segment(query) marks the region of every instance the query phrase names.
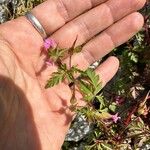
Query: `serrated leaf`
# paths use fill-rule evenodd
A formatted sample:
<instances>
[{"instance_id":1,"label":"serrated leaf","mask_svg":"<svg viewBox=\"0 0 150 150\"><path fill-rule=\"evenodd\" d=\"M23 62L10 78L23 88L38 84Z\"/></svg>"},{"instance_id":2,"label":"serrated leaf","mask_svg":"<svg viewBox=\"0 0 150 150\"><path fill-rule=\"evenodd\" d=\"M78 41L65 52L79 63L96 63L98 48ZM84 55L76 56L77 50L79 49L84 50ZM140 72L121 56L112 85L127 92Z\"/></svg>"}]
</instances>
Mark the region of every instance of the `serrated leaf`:
<instances>
[{"instance_id":1,"label":"serrated leaf","mask_svg":"<svg viewBox=\"0 0 150 150\"><path fill-rule=\"evenodd\" d=\"M87 70L86 71L87 76L90 80L92 85L93 85L94 89L93 94L94 92L95 97L102 88L99 77L99 75L96 75L95 71L93 69L89 69Z\"/></svg>"},{"instance_id":2,"label":"serrated leaf","mask_svg":"<svg viewBox=\"0 0 150 150\"><path fill-rule=\"evenodd\" d=\"M50 58L51 59L55 62L57 62L57 60L63 58L65 54L65 51L66 53L67 49L60 49L56 47L56 48L48 52L48 55Z\"/></svg>"},{"instance_id":3,"label":"serrated leaf","mask_svg":"<svg viewBox=\"0 0 150 150\"><path fill-rule=\"evenodd\" d=\"M99 76L97 75L96 74L92 69L88 69L86 72L87 75L92 82L93 86L96 88L99 82Z\"/></svg>"},{"instance_id":4,"label":"serrated leaf","mask_svg":"<svg viewBox=\"0 0 150 150\"><path fill-rule=\"evenodd\" d=\"M101 83L99 83L96 88L94 92L94 95L96 95L102 90L102 86Z\"/></svg>"},{"instance_id":5,"label":"serrated leaf","mask_svg":"<svg viewBox=\"0 0 150 150\"><path fill-rule=\"evenodd\" d=\"M64 81L66 74L66 73L62 71L63 72L55 72L53 73L51 78L48 80L46 85L45 88L50 88L54 86L59 84L60 82Z\"/></svg>"},{"instance_id":6,"label":"serrated leaf","mask_svg":"<svg viewBox=\"0 0 150 150\"><path fill-rule=\"evenodd\" d=\"M78 66L72 66L70 70L71 70L72 73L78 73L83 74L85 72L80 69L76 67Z\"/></svg>"},{"instance_id":7,"label":"serrated leaf","mask_svg":"<svg viewBox=\"0 0 150 150\"><path fill-rule=\"evenodd\" d=\"M69 83L74 83L72 76L72 75L67 73L66 76L67 79Z\"/></svg>"},{"instance_id":8,"label":"serrated leaf","mask_svg":"<svg viewBox=\"0 0 150 150\"><path fill-rule=\"evenodd\" d=\"M89 101L93 100L101 89L102 88L100 83L99 82L99 76L97 75L96 74L92 69L89 69L84 72L81 72L81 77L79 81L80 85L81 93L82 93L85 100Z\"/></svg>"},{"instance_id":9,"label":"serrated leaf","mask_svg":"<svg viewBox=\"0 0 150 150\"><path fill-rule=\"evenodd\" d=\"M65 72L65 74L68 70L67 69L67 65L65 64L61 64L63 65L59 66L58 71L58 73L60 73L63 72L61 73Z\"/></svg>"},{"instance_id":10,"label":"serrated leaf","mask_svg":"<svg viewBox=\"0 0 150 150\"><path fill-rule=\"evenodd\" d=\"M73 66L68 70L66 69L67 74L66 72L66 78L68 79L69 83L72 82L74 82L75 78L73 77L77 75L77 74L81 74L84 72L78 68L76 67L78 66Z\"/></svg>"},{"instance_id":11,"label":"serrated leaf","mask_svg":"<svg viewBox=\"0 0 150 150\"><path fill-rule=\"evenodd\" d=\"M84 83L86 82L79 81L79 84L81 92L82 93L85 100L90 101L92 100L94 96L92 92L91 93L91 89L88 84Z\"/></svg>"}]
</instances>

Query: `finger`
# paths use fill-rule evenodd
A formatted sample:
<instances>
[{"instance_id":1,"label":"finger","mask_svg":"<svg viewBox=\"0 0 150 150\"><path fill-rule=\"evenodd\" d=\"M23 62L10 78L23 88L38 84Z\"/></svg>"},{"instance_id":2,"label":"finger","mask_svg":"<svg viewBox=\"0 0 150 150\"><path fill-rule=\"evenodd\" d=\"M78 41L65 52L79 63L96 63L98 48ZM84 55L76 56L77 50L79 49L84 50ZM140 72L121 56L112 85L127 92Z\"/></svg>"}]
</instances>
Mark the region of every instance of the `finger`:
<instances>
[{"instance_id":1,"label":"finger","mask_svg":"<svg viewBox=\"0 0 150 150\"><path fill-rule=\"evenodd\" d=\"M31 62L32 60L32 67L33 65L35 69L38 62L38 58L40 57L41 50L43 46L43 40L41 36L31 24L25 17L20 17L16 19L9 21L5 23L0 26L0 33L2 38L10 44L12 48L15 52L18 57L22 59L27 56L28 57L28 61ZM47 33L48 34L50 34L62 26L67 22L77 16L78 16L89 9L98 5L108 0L68 0L49 0L45 2L38 6L33 9L33 15L40 21ZM66 19L64 14L67 14L68 17Z\"/></svg>"},{"instance_id":2,"label":"finger","mask_svg":"<svg viewBox=\"0 0 150 150\"><path fill-rule=\"evenodd\" d=\"M101 84L102 82L102 87L104 87L114 76L118 70L119 66L119 61L116 57L112 56L110 57L98 67L95 71L98 76L99 74L100 80ZM85 105L85 101L83 101L83 99L82 95L77 88L78 93L77 91L76 94L76 96L78 100L78 104L79 106L83 106Z\"/></svg>"},{"instance_id":3,"label":"finger","mask_svg":"<svg viewBox=\"0 0 150 150\"><path fill-rule=\"evenodd\" d=\"M122 44L132 37L134 35L142 28L144 21L143 16L139 13L136 12L124 18L120 21L111 26L96 37L87 43L83 48L82 52L74 55L72 58L72 65L79 65L77 66L81 69L85 69L91 64L97 60L101 58L108 53L114 48ZM63 61L67 64L69 64L69 58L68 58Z\"/></svg>"},{"instance_id":4,"label":"finger","mask_svg":"<svg viewBox=\"0 0 150 150\"><path fill-rule=\"evenodd\" d=\"M110 57L104 62L96 69L96 73L100 76L100 80L101 80L103 88L111 79L112 79L118 70L119 66L119 61L116 57L112 56Z\"/></svg>"},{"instance_id":5,"label":"finger","mask_svg":"<svg viewBox=\"0 0 150 150\"><path fill-rule=\"evenodd\" d=\"M122 0L118 1L114 0L110 0L96 7L84 14L78 17L72 21L67 24L59 30L52 35L52 39L53 38L58 42L60 47L70 47L75 39L78 34L78 38L77 45L82 44L100 32L107 28L115 22L119 20L129 14L139 9L144 5L145 1L146 0Z\"/></svg>"},{"instance_id":6,"label":"finger","mask_svg":"<svg viewBox=\"0 0 150 150\"><path fill-rule=\"evenodd\" d=\"M71 20L77 16L90 9L95 6L100 4L108 0L68 0L49 0L36 7L32 10L33 14L39 19L41 23L44 27L48 35L55 31L62 26L67 22Z\"/></svg>"}]
</instances>

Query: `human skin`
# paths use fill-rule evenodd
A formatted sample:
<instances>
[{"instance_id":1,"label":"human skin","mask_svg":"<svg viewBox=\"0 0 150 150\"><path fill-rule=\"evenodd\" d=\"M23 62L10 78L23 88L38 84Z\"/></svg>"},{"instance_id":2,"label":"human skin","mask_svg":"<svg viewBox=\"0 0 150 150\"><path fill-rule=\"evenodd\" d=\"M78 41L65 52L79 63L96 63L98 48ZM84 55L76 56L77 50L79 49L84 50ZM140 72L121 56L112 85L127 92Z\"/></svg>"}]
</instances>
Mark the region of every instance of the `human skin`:
<instances>
[{"instance_id":1,"label":"human skin","mask_svg":"<svg viewBox=\"0 0 150 150\"><path fill-rule=\"evenodd\" d=\"M44 64L43 57L41 53L43 45L43 39L31 24L24 16L5 23L0 26L0 98L0 120L0 149L7 150L57 150L61 149L66 134L74 115L68 109L71 92L67 83L62 83L50 89L45 89L44 86L51 73L57 69L57 66L50 66L43 70L40 70ZM77 36L78 36L77 45L86 43L81 53L75 54L72 58L73 65L78 65L80 68L85 70L90 64L106 55L108 53L114 48L125 42L141 29L144 23L142 14L135 12L144 6L146 0L62 0L48 0L32 10L33 14L37 17L45 29L50 38L53 38L59 45L59 47L70 47ZM114 57L110 57L96 69L97 74L99 74L104 86L114 75L117 72L119 65L118 59ZM78 92L78 102L80 106L82 103L81 96ZM68 58L66 57L63 61L68 64Z\"/></svg>"}]
</instances>

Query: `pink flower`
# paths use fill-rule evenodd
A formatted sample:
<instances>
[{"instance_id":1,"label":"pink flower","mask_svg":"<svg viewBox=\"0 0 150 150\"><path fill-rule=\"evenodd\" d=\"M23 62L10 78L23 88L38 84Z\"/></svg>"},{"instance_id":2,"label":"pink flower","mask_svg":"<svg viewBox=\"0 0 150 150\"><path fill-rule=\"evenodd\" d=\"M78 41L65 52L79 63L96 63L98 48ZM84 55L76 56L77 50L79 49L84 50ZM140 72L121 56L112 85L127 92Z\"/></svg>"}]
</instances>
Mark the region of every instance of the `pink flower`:
<instances>
[{"instance_id":1,"label":"pink flower","mask_svg":"<svg viewBox=\"0 0 150 150\"><path fill-rule=\"evenodd\" d=\"M117 123L118 120L122 118L120 117L118 117L118 113L116 113L116 114L111 116L111 120L112 119L114 123Z\"/></svg>"},{"instance_id":2,"label":"pink flower","mask_svg":"<svg viewBox=\"0 0 150 150\"><path fill-rule=\"evenodd\" d=\"M54 64L54 62L50 59L49 59L45 62L47 66L53 66Z\"/></svg>"},{"instance_id":3,"label":"pink flower","mask_svg":"<svg viewBox=\"0 0 150 150\"><path fill-rule=\"evenodd\" d=\"M46 39L44 42L44 46L46 50L50 48L56 47L55 46L56 44L54 40L52 39Z\"/></svg>"}]
</instances>

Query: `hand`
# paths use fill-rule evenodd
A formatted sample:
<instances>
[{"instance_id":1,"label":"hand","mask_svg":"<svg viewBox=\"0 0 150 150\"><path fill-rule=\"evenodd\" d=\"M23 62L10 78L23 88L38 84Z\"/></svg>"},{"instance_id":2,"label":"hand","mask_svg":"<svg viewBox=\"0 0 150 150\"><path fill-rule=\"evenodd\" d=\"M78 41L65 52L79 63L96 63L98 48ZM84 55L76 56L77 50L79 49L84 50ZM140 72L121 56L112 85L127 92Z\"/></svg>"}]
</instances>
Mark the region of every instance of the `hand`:
<instances>
[{"instance_id":1,"label":"hand","mask_svg":"<svg viewBox=\"0 0 150 150\"><path fill-rule=\"evenodd\" d=\"M47 80L51 73L57 69L57 66L49 67L41 71L41 69L44 63L43 58L40 54L43 46L43 41L40 35L25 17L20 17L20 18L10 21L0 26L0 34L1 36L0 45L0 108L1 120L0 127L1 132L0 141L0 149L7 150L56 150L61 149L65 136L68 130L73 117L72 113L67 108L71 96L71 92L67 84L63 83L48 90L44 89ZM90 64L109 53L114 48L125 42L143 27L143 19L142 15L136 12L139 9L144 5L145 0L72 0L48 0L32 10L33 14L37 17L45 29L48 35L58 43L60 47L70 47L78 34L77 46L86 42L82 52L73 56L73 65L77 64L80 68L85 70ZM118 59L114 57L110 57L100 66L95 70L101 77L103 86L113 77L117 70L119 65ZM63 61L68 63L68 57Z\"/></svg>"}]
</instances>

